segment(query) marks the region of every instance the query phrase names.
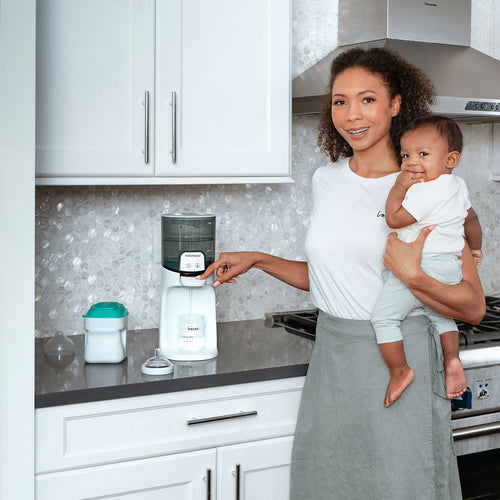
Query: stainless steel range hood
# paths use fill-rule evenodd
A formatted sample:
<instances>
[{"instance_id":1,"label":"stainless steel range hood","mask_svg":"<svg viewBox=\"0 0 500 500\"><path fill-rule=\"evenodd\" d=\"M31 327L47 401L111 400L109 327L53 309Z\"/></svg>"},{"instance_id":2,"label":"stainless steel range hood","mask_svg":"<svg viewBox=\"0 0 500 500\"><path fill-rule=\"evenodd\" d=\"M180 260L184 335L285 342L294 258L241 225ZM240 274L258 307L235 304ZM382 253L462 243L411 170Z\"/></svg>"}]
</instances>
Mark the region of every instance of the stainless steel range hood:
<instances>
[{"instance_id":1,"label":"stainless steel range hood","mask_svg":"<svg viewBox=\"0 0 500 500\"><path fill-rule=\"evenodd\" d=\"M310 114L319 113L326 97L331 62L339 53L353 47L384 47L397 52L404 58L423 70L431 79L438 98L432 112L452 117L458 121L473 123L500 123L500 61L470 47L471 0L436 0L430 1L408 0L339 0L339 47L312 67L293 80L293 114Z\"/></svg>"}]
</instances>

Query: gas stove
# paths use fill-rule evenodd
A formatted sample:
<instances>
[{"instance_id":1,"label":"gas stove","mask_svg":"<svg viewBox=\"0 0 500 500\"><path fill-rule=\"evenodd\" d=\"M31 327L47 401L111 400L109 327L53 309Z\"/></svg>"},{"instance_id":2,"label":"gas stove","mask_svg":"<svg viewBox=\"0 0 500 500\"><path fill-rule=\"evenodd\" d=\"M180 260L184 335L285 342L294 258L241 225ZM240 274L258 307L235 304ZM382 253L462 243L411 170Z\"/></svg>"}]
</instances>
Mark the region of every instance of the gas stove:
<instances>
[{"instance_id":1,"label":"gas stove","mask_svg":"<svg viewBox=\"0 0 500 500\"><path fill-rule=\"evenodd\" d=\"M496 297L486 297L486 313L480 324L476 325L472 325L456 320L460 335L460 357L464 368L482 366L500 363L500 298Z\"/></svg>"},{"instance_id":2,"label":"gas stove","mask_svg":"<svg viewBox=\"0 0 500 500\"><path fill-rule=\"evenodd\" d=\"M475 367L500 363L500 297L486 297L486 314L479 325L473 325L457 320L456 321L460 336L460 355L464 368ZM270 313L266 313L266 325L271 326L282 326L290 333L314 340L318 313L317 309L302 310Z\"/></svg>"},{"instance_id":3,"label":"gas stove","mask_svg":"<svg viewBox=\"0 0 500 500\"><path fill-rule=\"evenodd\" d=\"M452 401L452 425L457 455L462 455L500 448L500 297L487 296L486 301L486 314L479 325L471 325L461 321L456 321L460 336L460 356L465 372L468 390L462 397ZM266 314L266 324L271 327L283 327L288 332L314 341L318 309L303 310L271 313Z\"/></svg>"}]
</instances>

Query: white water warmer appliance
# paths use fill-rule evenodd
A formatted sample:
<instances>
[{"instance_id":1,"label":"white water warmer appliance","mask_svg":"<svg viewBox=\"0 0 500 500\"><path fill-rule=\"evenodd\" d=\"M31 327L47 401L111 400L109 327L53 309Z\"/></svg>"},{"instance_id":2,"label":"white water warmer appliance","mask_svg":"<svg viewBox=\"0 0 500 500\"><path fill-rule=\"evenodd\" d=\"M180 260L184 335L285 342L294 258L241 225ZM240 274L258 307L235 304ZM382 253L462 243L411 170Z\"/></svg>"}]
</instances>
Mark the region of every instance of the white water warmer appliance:
<instances>
[{"instance_id":1,"label":"white water warmer appliance","mask_svg":"<svg viewBox=\"0 0 500 500\"><path fill-rule=\"evenodd\" d=\"M216 218L212 215L185 213L181 214L161 214L161 252L162 256L161 269L161 289L159 345L162 354L171 360L186 361L194 361L211 359L217 356L217 335L215 295L212 276L205 280L195 279L214 261Z\"/></svg>"}]
</instances>

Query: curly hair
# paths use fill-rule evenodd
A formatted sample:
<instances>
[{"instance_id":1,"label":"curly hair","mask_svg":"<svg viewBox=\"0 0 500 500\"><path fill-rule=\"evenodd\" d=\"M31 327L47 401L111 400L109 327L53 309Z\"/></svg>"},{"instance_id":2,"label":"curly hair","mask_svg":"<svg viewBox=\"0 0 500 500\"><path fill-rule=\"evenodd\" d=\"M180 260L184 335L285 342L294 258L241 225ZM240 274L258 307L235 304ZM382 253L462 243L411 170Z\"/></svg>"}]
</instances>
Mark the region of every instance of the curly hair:
<instances>
[{"instance_id":1,"label":"curly hair","mask_svg":"<svg viewBox=\"0 0 500 500\"><path fill-rule=\"evenodd\" d=\"M354 48L339 54L333 61L331 66L329 86L329 94L321 113L319 128L318 146L334 163L340 158L352 156L353 152L351 147L334 127L331 116L332 98L332 86L337 76L346 69L355 68L361 68L380 78L392 100L398 93L401 97L400 111L392 120L390 135L398 163L401 163L399 142L403 131L409 122L417 117L430 115L430 106L435 102L435 96L432 85L426 75L418 68L407 62L396 53L384 48L372 48L368 49Z\"/></svg>"}]
</instances>

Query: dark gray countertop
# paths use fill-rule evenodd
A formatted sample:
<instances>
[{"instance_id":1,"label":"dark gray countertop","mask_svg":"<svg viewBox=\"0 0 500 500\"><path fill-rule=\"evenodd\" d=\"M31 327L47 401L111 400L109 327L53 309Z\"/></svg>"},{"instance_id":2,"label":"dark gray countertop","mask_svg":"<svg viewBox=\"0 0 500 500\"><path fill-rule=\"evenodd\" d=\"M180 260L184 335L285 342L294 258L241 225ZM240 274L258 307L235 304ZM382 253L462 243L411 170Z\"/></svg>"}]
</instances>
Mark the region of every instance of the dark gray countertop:
<instances>
[{"instance_id":1,"label":"dark gray countertop","mask_svg":"<svg viewBox=\"0 0 500 500\"><path fill-rule=\"evenodd\" d=\"M59 360L46 358L43 353L43 344L50 339L37 338L35 342L35 408L156 394L300 376L305 376L314 342L286 332L282 327L268 327L263 320L218 323L218 356L214 360L195 362L174 362L174 373L162 376L148 376L141 373L141 364L154 354L154 348L158 346L158 330L129 331L127 338L127 358L120 364L89 364L84 362L84 335L70 336L75 344L75 356Z\"/></svg>"}]
</instances>

